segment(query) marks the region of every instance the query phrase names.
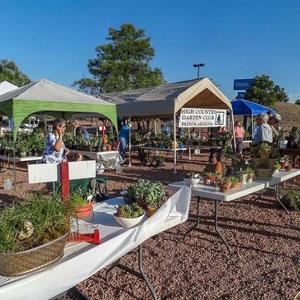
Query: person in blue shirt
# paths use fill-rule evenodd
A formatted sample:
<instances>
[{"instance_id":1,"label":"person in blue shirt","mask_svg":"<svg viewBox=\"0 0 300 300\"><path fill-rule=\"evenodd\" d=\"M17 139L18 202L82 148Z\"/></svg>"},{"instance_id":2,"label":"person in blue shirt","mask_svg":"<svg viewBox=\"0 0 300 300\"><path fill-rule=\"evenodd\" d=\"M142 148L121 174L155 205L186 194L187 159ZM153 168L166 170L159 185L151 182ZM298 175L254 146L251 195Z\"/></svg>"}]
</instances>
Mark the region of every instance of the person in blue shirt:
<instances>
[{"instance_id":1,"label":"person in blue shirt","mask_svg":"<svg viewBox=\"0 0 300 300\"><path fill-rule=\"evenodd\" d=\"M88 142L90 138L90 136L85 127L80 126L80 125L77 119L75 119L73 123L75 130L75 132L76 136L81 135L82 135L85 141Z\"/></svg>"},{"instance_id":2,"label":"person in blue shirt","mask_svg":"<svg viewBox=\"0 0 300 300\"><path fill-rule=\"evenodd\" d=\"M45 163L60 163L65 160L67 159L67 154L68 156L69 151L65 146L63 140L63 136L66 128L66 124L64 120L62 119L58 119L54 121L53 128L53 132L48 134L48 135L45 142L45 149L43 155L42 162Z\"/></svg>"},{"instance_id":3,"label":"person in blue shirt","mask_svg":"<svg viewBox=\"0 0 300 300\"><path fill-rule=\"evenodd\" d=\"M119 150L121 156L125 161L126 154L126 150L129 143L129 133L130 129L127 123L124 124L123 123L119 133L119 139L120 143Z\"/></svg>"}]
</instances>

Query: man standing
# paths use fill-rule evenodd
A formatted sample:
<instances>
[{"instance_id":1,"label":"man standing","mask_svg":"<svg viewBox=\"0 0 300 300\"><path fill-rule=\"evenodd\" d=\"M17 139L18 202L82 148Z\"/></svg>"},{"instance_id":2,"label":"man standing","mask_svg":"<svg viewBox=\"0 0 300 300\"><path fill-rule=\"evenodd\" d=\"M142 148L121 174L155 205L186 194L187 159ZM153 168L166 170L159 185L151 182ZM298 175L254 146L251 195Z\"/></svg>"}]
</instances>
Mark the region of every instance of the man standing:
<instances>
[{"instance_id":1,"label":"man standing","mask_svg":"<svg viewBox=\"0 0 300 300\"><path fill-rule=\"evenodd\" d=\"M270 125L268 123L269 118L267 114L263 114L261 117L262 124L258 126L254 137L254 141L255 143L259 143L266 142L273 143L273 138L272 129Z\"/></svg>"}]
</instances>

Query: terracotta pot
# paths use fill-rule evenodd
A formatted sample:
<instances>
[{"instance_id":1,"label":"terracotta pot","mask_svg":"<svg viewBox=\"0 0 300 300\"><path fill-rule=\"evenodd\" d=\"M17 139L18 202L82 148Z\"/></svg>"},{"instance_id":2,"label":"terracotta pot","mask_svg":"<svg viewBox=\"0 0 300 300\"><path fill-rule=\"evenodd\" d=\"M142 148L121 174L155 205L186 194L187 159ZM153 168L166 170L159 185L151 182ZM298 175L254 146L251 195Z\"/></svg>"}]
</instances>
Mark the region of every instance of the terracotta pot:
<instances>
[{"instance_id":1,"label":"terracotta pot","mask_svg":"<svg viewBox=\"0 0 300 300\"><path fill-rule=\"evenodd\" d=\"M88 203L76 209L76 217L79 219L83 219L87 218L91 216L93 212L93 206L94 202L89 202L91 203Z\"/></svg>"},{"instance_id":2,"label":"terracotta pot","mask_svg":"<svg viewBox=\"0 0 300 300\"><path fill-rule=\"evenodd\" d=\"M230 185L232 184L226 184L228 183L224 184L221 184L220 187L220 192L225 193L229 191L230 191Z\"/></svg>"},{"instance_id":3,"label":"terracotta pot","mask_svg":"<svg viewBox=\"0 0 300 300\"><path fill-rule=\"evenodd\" d=\"M107 151L111 151L112 150L112 146L113 145L109 144L107 146Z\"/></svg>"},{"instance_id":4,"label":"terracotta pot","mask_svg":"<svg viewBox=\"0 0 300 300\"><path fill-rule=\"evenodd\" d=\"M151 217L157 210L157 208L149 207L147 205L146 212L147 217Z\"/></svg>"},{"instance_id":5,"label":"terracotta pot","mask_svg":"<svg viewBox=\"0 0 300 300\"><path fill-rule=\"evenodd\" d=\"M285 169L286 165L286 162L284 161L280 161L280 165L281 169Z\"/></svg>"},{"instance_id":6,"label":"terracotta pot","mask_svg":"<svg viewBox=\"0 0 300 300\"><path fill-rule=\"evenodd\" d=\"M260 154L260 158L264 159L268 159L270 156L272 152L272 150L268 150L268 151L261 152Z\"/></svg>"},{"instance_id":7,"label":"terracotta pot","mask_svg":"<svg viewBox=\"0 0 300 300\"><path fill-rule=\"evenodd\" d=\"M142 199L138 199L137 201L138 205L145 209L147 208L147 206L144 200Z\"/></svg>"},{"instance_id":8,"label":"terracotta pot","mask_svg":"<svg viewBox=\"0 0 300 300\"><path fill-rule=\"evenodd\" d=\"M234 184L233 183L231 187L234 188L241 188L242 186L242 182L238 181L240 182L238 182Z\"/></svg>"},{"instance_id":9,"label":"terracotta pot","mask_svg":"<svg viewBox=\"0 0 300 300\"><path fill-rule=\"evenodd\" d=\"M204 185L210 185L211 183L211 182L210 178L206 177L204 177Z\"/></svg>"},{"instance_id":10,"label":"terracotta pot","mask_svg":"<svg viewBox=\"0 0 300 300\"><path fill-rule=\"evenodd\" d=\"M206 177L212 181L210 182L215 182L217 177L215 176L208 176Z\"/></svg>"}]
</instances>

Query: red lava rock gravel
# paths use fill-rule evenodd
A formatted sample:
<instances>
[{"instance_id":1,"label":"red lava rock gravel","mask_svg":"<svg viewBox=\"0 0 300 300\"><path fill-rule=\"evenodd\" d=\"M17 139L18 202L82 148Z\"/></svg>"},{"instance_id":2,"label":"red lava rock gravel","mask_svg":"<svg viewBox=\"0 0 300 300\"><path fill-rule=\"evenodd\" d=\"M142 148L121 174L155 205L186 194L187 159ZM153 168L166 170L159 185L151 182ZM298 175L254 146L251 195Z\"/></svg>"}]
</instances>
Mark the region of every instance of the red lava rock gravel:
<instances>
[{"instance_id":1,"label":"red lava rock gravel","mask_svg":"<svg viewBox=\"0 0 300 300\"><path fill-rule=\"evenodd\" d=\"M198 229L191 232L184 238L184 233L194 224L196 216L196 200L192 199L189 218L187 222L151 238L144 243L144 269L149 279L155 288L159 299L169 300L178 299L202 299L239 300L246 299L269 300L277 300L293 299L300 290L300 212L285 213L273 199L271 194L266 194L264 198L250 204L250 197L229 203L221 204L219 211L219 223L220 229L234 251L232 255L228 254L225 246L215 233L213 215L214 203L206 200L201 201L201 223ZM143 281L117 268L113 269L106 280L107 267L80 284L79 288L93 300L99 299L151 299L151 295ZM125 167L120 175L112 171L106 173L109 179L109 192L114 195L123 188L140 178L144 178L160 180L165 184L182 179L183 171L180 165L178 174L172 174L172 162L167 162L163 168L142 167L136 163L131 167ZM33 187L24 183L19 185L18 190L7 193L0 189L0 198L3 205L12 201L15 196L22 197L28 190L37 188L42 189L42 185ZM192 162L185 160L184 166L186 171L199 171L207 160L202 156ZM123 264L137 268L137 253L131 253L121 259ZM24 170L18 169L18 180L23 182L26 176Z\"/></svg>"}]
</instances>

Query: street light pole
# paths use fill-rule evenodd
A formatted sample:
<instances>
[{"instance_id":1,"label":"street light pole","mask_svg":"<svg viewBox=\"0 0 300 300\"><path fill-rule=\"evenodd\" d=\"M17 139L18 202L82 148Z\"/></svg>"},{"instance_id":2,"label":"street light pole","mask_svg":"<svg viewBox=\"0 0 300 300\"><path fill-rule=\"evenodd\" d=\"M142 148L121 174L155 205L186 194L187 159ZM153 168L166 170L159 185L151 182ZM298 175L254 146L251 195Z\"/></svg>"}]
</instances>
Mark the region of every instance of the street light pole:
<instances>
[{"instance_id":1,"label":"street light pole","mask_svg":"<svg viewBox=\"0 0 300 300\"><path fill-rule=\"evenodd\" d=\"M199 78L199 73L200 67L204 67L206 65L203 63L199 63L201 64L193 64L193 67L196 68L197 68L197 78Z\"/></svg>"}]
</instances>

